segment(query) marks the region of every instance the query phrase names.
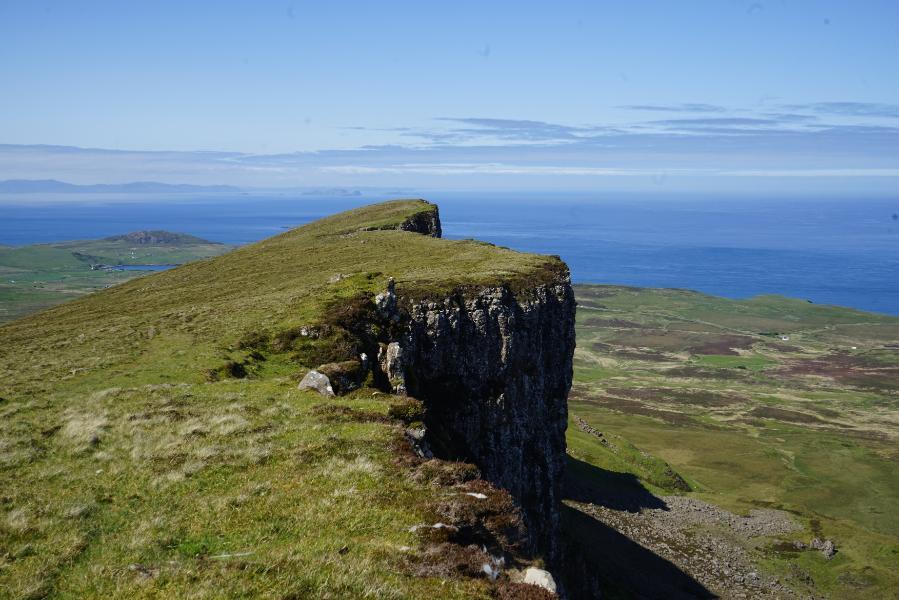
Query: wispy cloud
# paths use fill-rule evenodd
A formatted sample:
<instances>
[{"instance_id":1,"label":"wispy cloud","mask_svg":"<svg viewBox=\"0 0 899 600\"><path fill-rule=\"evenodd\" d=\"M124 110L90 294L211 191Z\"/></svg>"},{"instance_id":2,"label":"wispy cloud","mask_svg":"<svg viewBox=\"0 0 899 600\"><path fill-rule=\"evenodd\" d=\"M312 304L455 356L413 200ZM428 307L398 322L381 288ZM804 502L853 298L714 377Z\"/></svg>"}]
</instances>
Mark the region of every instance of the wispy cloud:
<instances>
[{"instance_id":1,"label":"wispy cloud","mask_svg":"<svg viewBox=\"0 0 899 600\"><path fill-rule=\"evenodd\" d=\"M365 146L353 149L268 154L217 152L126 151L49 146L0 145L0 179L60 179L78 183L117 183L139 180L156 180L174 183L223 184L254 186L414 185L443 184L447 182L503 182L513 188L519 178L564 187L570 179L600 186L603 180L666 181L679 178L734 179L777 178L814 181L820 178L888 181L899 176L899 124L891 120L890 106L846 102L783 106L723 111L711 105L677 105L683 116L671 114L662 119L642 119L616 124L567 124L542 120L443 116L423 124L376 128L354 126L360 130L390 132L399 143ZM655 107L666 113L675 113L675 106Z\"/></svg>"},{"instance_id":2,"label":"wispy cloud","mask_svg":"<svg viewBox=\"0 0 899 600\"><path fill-rule=\"evenodd\" d=\"M624 109L640 111L661 112L696 113L719 113L728 112L725 107L710 104L698 103L681 103L677 104L666 104L662 105L656 104L650 104L624 105L618 107Z\"/></svg>"},{"instance_id":3,"label":"wispy cloud","mask_svg":"<svg viewBox=\"0 0 899 600\"><path fill-rule=\"evenodd\" d=\"M815 103L784 105L787 110L802 110L824 115L838 115L858 117L876 117L899 118L899 105L895 104L856 102L819 102Z\"/></svg>"},{"instance_id":4,"label":"wispy cloud","mask_svg":"<svg viewBox=\"0 0 899 600\"><path fill-rule=\"evenodd\" d=\"M493 138L499 140L526 142L566 142L575 141L603 129L599 127L584 127L564 125L542 121L493 118L457 117L438 117L436 121L444 123L464 125L465 127L452 126L447 133L463 139L486 138ZM433 136L434 132L420 132L415 135Z\"/></svg>"}]
</instances>

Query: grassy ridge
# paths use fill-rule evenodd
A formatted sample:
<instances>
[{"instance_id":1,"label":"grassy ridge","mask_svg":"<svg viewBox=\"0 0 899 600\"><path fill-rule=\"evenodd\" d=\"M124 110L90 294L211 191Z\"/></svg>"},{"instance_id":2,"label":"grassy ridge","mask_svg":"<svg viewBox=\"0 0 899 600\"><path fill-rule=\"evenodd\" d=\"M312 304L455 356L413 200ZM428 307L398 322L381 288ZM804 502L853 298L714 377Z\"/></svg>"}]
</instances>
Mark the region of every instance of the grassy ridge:
<instances>
[{"instance_id":1,"label":"grassy ridge","mask_svg":"<svg viewBox=\"0 0 899 600\"><path fill-rule=\"evenodd\" d=\"M324 320L330 307L337 301L384 290L388 277L395 277L398 290L408 297L444 294L462 286L523 285L553 278L562 261L541 256L523 254L473 241L449 241L393 230L381 230L385 221L380 210L369 208L338 215L236 250L223 257L194 262L169 271L149 275L11 323L0 329L0 358L9 366L0 385L0 394L59 386L72 387L134 382L200 381L204 369L214 368L229 357L235 343L248 334L263 332L275 333ZM431 206L418 200L383 204L392 219L403 220Z\"/></svg>"},{"instance_id":2,"label":"grassy ridge","mask_svg":"<svg viewBox=\"0 0 899 600\"><path fill-rule=\"evenodd\" d=\"M644 460L624 460L571 426L568 441L581 459L613 471L634 473L648 489L661 493L679 493L661 474L666 463L692 484L696 496L740 513L755 507L777 507L796 513L807 530L782 540L832 536L840 552L829 562L815 552L798 552L772 539L760 558L768 569L803 588L802 577L808 576L816 585L807 591L841 597L882 598L899 585L894 567L899 557L899 525L893 513L899 502L899 367L899 318L769 296L739 302L680 290L657 290L601 286L577 286L578 310L575 382L569 409L608 436L620 436L660 461L653 466Z\"/></svg>"},{"instance_id":3,"label":"grassy ridge","mask_svg":"<svg viewBox=\"0 0 899 600\"><path fill-rule=\"evenodd\" d=\"M554 276L561 263L556 259L518 253L471 241L446 241L395 229L409 217L434 208L423 201L401 201L341 214L224 255L141 277L0 327L0 596L20 598L194 597L343 598L488 598L495 592L486 579L454 578L430 565L422 578L412 575L422 536L409 528L437 520L430 507L456 497L479 503L477 498L414 478L396 463L401 426L388 416L388 400L369 389L325 404L320 396L296 390L296 376L315 364L302 364L296 351L274 351L275 339L298 344L289 334L299 326L327 321L330 310L383 289L391 275L405 294L427 296L470 285L521 284ZM208 371L227 363L253 360L248 378L207 382ZM261 336L273 342L260 353L240 343Z\"/></svg>"}]
</instances>

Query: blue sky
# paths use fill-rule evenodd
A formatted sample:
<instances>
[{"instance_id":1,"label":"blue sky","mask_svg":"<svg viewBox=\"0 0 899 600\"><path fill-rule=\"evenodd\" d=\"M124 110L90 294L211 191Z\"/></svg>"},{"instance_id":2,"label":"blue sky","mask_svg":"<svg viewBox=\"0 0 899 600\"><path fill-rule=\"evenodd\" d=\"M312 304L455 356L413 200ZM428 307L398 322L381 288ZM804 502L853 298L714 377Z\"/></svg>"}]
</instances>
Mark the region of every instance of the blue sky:
<instances>
[{"instance_id":1,"label":"blue sky","mask_svg":"<svg viewBox=\"0 0 899 600\"><path fill-rule=\"evenodd\" d=\"M511 2L55 2L3 0L0 9L0 178L56 178L83 184L143 180L259 186L391 186L462 189L606 189L891 191L899 184L899 2L871 1Z\"/></svg>"}]
</instances>

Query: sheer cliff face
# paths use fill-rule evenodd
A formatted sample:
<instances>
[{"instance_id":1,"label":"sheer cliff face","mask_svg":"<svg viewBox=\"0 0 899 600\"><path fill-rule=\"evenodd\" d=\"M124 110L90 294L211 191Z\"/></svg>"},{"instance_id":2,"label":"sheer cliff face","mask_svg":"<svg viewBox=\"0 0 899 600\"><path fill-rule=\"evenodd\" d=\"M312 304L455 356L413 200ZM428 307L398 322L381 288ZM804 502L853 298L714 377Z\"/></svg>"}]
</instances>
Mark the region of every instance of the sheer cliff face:
<instances>
[{"instance_id":1,"label":"sheer cliff face","mask_svg":"<svg viewBox=\"0 0 899 600\"><path fill-rule=\"evenodd\" d=\"M434 237L440 238L442 234L441 226L438 209L435 204L431 210L417 213L406 220L399 226L401 230L413 232Z\"/></svg>"},{"instance_id":2,"label":"sheer cliff face","mask_svg":"<svg viewBox=\"0 0 899 600\"><path fill-rule=\"evenodd\" d=\"M487 480L510 491L520 505L532 542L532 550L554 563L558 558L559 506L565 455L565 431L567 423L567 396L572 378L575 302L566 271L555 282L514 293L504 286L457 294L443 299L413 304L405 321L403 338L384 355L385 368L398 388L425 402L428 442L441 456L475 462Z\"/></svg>"}]
</instances>

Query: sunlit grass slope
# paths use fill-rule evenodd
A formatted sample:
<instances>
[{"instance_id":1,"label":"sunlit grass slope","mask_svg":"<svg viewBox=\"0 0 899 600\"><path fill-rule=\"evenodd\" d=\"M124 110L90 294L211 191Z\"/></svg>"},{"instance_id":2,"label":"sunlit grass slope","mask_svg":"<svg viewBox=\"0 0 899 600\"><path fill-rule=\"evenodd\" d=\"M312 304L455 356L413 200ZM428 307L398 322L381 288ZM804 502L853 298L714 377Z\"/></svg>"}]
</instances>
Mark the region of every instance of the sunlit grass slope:
<instances>
[{"instance_id":1,"label":"sunlit grass slope","mask_svg":"<svg viewBox=\"0 0 899 600\"><path fill-rule=\"evenodd\" d=\"M401 294L427 296L463 286L495 284L524 285L550 276L560 263L557 259L523 254L472 241L447 241L395 229L404 220L435 207L422 201L396 201L344 213L218 257L137 279L0 327L0 597L25 598L195 597L342 598L489 597L487 580L413 577L402 566L419 545L411 527L428 521L428 505L448 492L414 480L397 463L394 449L402 428L387 416L389 399L369 389L332 401L296 389L296 375L311 366L301 359L343 350L320 347L303 351L290 347L297 327L328 321L329 313L362 294L382 291L392 275ZM246 363L248 377L233 378L219 366ZM345 412L327 410L330 403L353 409ZM319 346L341 341L322 336ZM269 340L248 349L248 340Z\"/></svg>"}]
</instances>

